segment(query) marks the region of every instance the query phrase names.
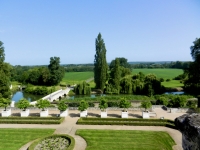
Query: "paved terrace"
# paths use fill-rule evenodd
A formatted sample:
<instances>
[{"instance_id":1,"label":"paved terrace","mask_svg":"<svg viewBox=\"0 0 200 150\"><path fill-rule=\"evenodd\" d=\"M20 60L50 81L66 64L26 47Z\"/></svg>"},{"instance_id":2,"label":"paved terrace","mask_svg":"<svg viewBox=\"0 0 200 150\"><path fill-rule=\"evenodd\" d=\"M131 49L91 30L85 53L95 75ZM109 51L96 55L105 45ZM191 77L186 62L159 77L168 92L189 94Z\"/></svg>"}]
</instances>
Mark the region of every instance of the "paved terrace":
<instances>
[{"instance_id":1,"label":"paved terrace","mask_svg":"<svg viewBox=\"0 0 200 150\"><path fill-rule=\"evenodd\" d=\"M164 131L168 132L171 137L173 138L177 145L176 145L172 148L175 150L182 150L182 137L181 133L177 130L172 129L164 127L144 126L129 126L109 125L77 125L76 123L79 118L79 114L80 115L78 110L69 110L69 114L70 115L65 118L64 122L58 125L49 125L19 124L0 124L0 128L49 128L56 129L54 134L66 134L70 135L74 137L76 142L74 150L85 150L87 144L84 139L79 136L75 135L75 133L77 129L99 129L122 130L143 130L160 131ZM157 115L157 118L163 117L167 119L171 119L173 120L176 118L186 113L170 113L160 108L155 108L154 111ZM142 112L136 111L129 111L129 118L141 118L142 116ZM100 111L98 110L88 110L88 117L99 117L100 115ZM117 110L116 111L112 110L113 111L108 111L108 117L120 117L121 115L121 111ZM59 114L59 110L50 110L48 115L54 116L57 114ZM30 115L39 115L40 110L30 110ZM26 150L31 143L30 141L19 150ZM15 112L11 111L16 115L20 115L20 110L15 110Z\"/></svg>"}]
</instances>

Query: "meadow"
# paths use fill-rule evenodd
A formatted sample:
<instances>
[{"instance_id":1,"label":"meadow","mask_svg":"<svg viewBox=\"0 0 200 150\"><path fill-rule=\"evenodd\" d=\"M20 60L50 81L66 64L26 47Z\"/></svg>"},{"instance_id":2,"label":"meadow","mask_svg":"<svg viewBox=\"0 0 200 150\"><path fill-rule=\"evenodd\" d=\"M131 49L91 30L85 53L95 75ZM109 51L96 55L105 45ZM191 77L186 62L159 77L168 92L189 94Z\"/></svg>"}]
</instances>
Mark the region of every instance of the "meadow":
<instances>
[{"instance_id":1,"label":"meadow","mask_svg":"<svg viewBox=\"0 0 200 150\"><path fill-rule=\"evenodd\" d=\"M172 150L172 146L176 144L175 143L168 133L161 131L149 131L121 130L92 130L80 129L76 131L76 134L79 135L85 139L87 143L87 147L86 150L120 150L124 149L129 150L133 149L136 150Z\"/></svg>"},{"instance_id":2,"label":"meadow","mask_svg":"<svg viewBox=\"0 0 200 150\"><path fill-rule=\"evenodd\" d=\"M24 145L29 142L38 138L50 135L52 135L54 131L54 129L7 129L1 128L0 131L0 149L3 150L15 150L19 149Z\"/></svg>"},{"instance_id":3,"label":"meadow","mask_svg":"<svg viewBox=\"0 0 200 150\"><path fill-rule=\"evenodd\" d=\"M171 79L171 80L175 77L183 73L183 70L181 69L133 69L132 72L132 74L136 74L137 73L142 72L146 75L151 73L154 74L159 78L164 78L165 80L167 79Z\"/></svg>"},{"instance_id":4,"label":"meadow","mask_svg":"<svg viewBox=\"0 0 200 150\"><path fill-rule=\"evenodd\" d=\"M164 78L165 82L162 82L162 85L166 87L181 87L184 85L177 80L171 80L175 77L183 73L183 70L181 69L133 69L132 72L132 74L136 74L137 73L142 72L146 75L151 73L156 75L159 78ZM66 72L64 77L61 82L61 84L69 84L71 85L79 83L86 80L94 77L94 73L92 72ZM95 86L94 82L92 81L91 80L90 84L92 88ZM170 79L170 81L166 82L166 79Z\"/></svg>"}]
</instances>

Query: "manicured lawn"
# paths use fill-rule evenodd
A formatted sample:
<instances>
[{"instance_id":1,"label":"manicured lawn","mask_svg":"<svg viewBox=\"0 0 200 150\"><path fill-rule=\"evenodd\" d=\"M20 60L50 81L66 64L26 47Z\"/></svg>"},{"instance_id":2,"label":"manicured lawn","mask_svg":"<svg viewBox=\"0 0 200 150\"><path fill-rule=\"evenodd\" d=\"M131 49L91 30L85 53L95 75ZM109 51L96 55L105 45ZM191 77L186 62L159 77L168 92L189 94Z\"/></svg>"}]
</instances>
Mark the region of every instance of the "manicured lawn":
<instances>
[{"instance_id":1,"label":"manicured lawn","mask_svg":"<svg viewBox=\"0 0 200 150\"><path fill-rule=\"evenodd\" d=\"M136 150L172 150L172 146L176 144L175 143L168 133L160 131L145 131L117 130L84 130L80 129L76 131L76 135L77 134L81 136L85 139L87 143L87 147L86 150Z\"/></svg>"},{"instance_id":2,"label":"manicured lawn","mask_svg":"<svg viewBox=\"0 0 200 150\"><path fill-rule=\"evenodd\" d=\"M181 69L133 69L132 72L132 74L139 73L139 72L143 72L145 75L150 73L154 74L159 78L164 78L165 80L167 79L171 79L183 73L183 70Z\"/></svg>"},{"instance_id":3,"label":"manicured lawn","mask_svg":"<svg viewBox=\"0 0 200 150\"><path fill-rule=\"evenodd\" d=\"M94 77L94 73L92 72L66 72L64 77L61 82L65 82L67 84L74 84L78 83L82 81L84 81L90 78Z\"/></svg>"},{"instance_id":4,"label":"manicured lawn","mask_svg":"<svg viewBox=\"0 0 200 150\"><path fill-rule=\"evenodd\" d=\"M53 134L54 130L55 129L5 129L1 128L0 131L0 150L15 150L19 149L24 145L29 142L33 140L41 137L46 136Z\"/></svg>"}]
</instances>

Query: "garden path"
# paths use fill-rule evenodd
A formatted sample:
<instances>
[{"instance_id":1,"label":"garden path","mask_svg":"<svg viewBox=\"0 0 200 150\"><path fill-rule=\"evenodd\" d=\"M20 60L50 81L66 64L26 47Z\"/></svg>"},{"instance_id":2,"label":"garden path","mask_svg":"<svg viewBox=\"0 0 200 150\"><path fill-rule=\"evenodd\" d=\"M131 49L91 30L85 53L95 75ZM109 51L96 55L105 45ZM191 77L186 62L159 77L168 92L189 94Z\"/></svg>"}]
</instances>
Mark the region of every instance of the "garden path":
<instances>
[{"instance_id":1,"label":"garden path","mask_svg":"<svg viewBox=\"0 0 200 150\"><path fill-rule=\"evenodd\" d=\"M182 150L182 137L181 133L177 130L172 129L164 127L144 126L129 126L109 125L77 125L76 123L79 118L79 111L77 110L71 110L70 109L69 114L70 115L65 118L64 122L59 125L44 125L24 124L2 124L1 123L0 128L51 128L56 129L54 134L68 134L74 137L76 142L74 150L85 150L85 149L87 145L85 140L79 136L74 134L78 128L79 129L97 129L122 130L143 130L160 131L164 131L168 132L171 137L173 138L177 145L176 145L172 148L175 150ZM157 113L157 117L164 117L167 119L174 119L179 116L183 115L185 113L170 113L163 110L159 108L157 108L153 111ZM141 117L142 113L142 112L129 111L129 118L136 118ZM119 111L108 111L108 117L120 117L121 112ZM97 110L89 110L88 113L89 117L93 117L98 116L100 112ZM31 143L31 141L19 149L22 150L26 150ZM59 113L59 111L53 111L53 110L49 113L54 115Z\"/></svg>"}]
</instances>

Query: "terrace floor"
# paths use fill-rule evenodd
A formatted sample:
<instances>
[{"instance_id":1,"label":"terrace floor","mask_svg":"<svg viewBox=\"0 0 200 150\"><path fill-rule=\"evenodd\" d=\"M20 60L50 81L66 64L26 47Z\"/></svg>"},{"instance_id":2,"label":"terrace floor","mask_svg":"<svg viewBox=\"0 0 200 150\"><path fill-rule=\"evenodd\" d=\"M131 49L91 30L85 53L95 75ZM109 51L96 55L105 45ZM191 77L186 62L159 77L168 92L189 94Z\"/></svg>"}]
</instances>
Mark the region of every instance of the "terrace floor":
<instances>
[{"instance_id":1,"label":"terrace floor","mask_svg":"<svg viewBox=\"0 0 200 150\"><path fill-rule=\"evenodd\" d=\"M177 145L172 148L175 150L182 150L182 135L178 130L170 129L172 128L153 126L129 126L109 125L77 125L76 123L79 118L79 114L80 115L78 110L69 110L69 115L65 118L64 122L58 125L49 125L19 124L0 124L1 129L2 128L51 128L56 129L54 134L68 134L74 137L76 142L76 144L74 150L85 150L85 149L87 145L84 139L79 136L75 135L76 130L79 129L100 129L121 130L141 130L162 131L166 131L173 138ZM165 119L169 119L173 120L176 118L186 113L170 113L160 108L155 108L154 111L157 115L156 119L157 118L164 117ZM142 118L142 112L136 111L129 111L129 118ZM88 117L99 117L100 115L100 111L98 110L88 110ZM121 111L107 111L108 115L108 117L121 117ZM54 116L60 112L52 109L49 113L50 115ZM39 115L40 110L31 110L30 113L34 115ZM26 150L31 143L30 141L19 150ZM15 114L14 115L18 116L20 112L20 110L16 110L11 112Z\"/></svg>"}]
</instances>

